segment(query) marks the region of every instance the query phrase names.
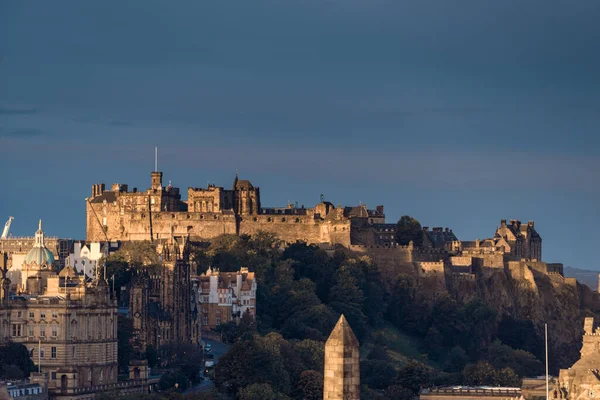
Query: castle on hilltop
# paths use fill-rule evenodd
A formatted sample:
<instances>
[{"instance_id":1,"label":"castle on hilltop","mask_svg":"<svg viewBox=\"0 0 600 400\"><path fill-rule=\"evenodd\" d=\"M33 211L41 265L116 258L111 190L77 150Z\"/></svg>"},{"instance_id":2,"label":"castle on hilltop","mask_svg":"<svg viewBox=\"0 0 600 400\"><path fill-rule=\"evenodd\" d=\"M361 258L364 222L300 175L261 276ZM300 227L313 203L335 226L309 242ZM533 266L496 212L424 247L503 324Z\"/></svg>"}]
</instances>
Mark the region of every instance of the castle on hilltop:
<instances>
[{"instance_id":1,"label":"castle on hilltop","mask_svg":"<svg viewBox=\"0 0 600 400\"><path fill-rule=\"evenodd\" d=\"M253 186L249 180L240 180L236 174L231 190L209 184L207 188L188 188L187 200L182 200L180 189L169 184L163 187L162 172L151 172L151 187L143 192L134 187L130 192L127 184L113 184L110 190L106 190L104 184L93 184L91 197L86 200L86 238L87 242L106 241L123 241L169 239L174 236L183 236L198 239L210 239L223 234L253 234L259 231L273 232L282 240L289 243L301 240L309 243L348 246L352 244L363 245L393 245L395 224L386 224L383 205L371 211L364 204L354 207L335 206L322 198L320 203L313 208L298 207L293 204L283 208L263 207L260 198L260 188Z\"/></svg>"},{"instance_id":2,"label":"castle on hilltop","mask_svg":"<svg viewBox=\"0 0 600 400\"><path fill-rule=\"evenodd\" d=\"M534 221L523 223L518 220L501 220L492 237L473 241L460 241L450 228L423 227L423 242L421 246L399 245L396 241L396 224L385 222L384 206L380 205L370 210L363 204L356 206L336 206L321 196L321 202L310 208L294 205L281 208L262 206L259 189L248 180L242 180L236 175L231 189L210 185L206 188L188 188L187 200L182 200L180 189L169 184L163 187L162 172L151 172L151 187L143 192L134 187L130 192L127 184L113 184L111 190L106 190L104 184L93 184L91 197L86 199L87 242L149 240L158 242L175 237L185 237L192 241L206 241L223 234L252 235L261 231L273 233L286 244L302 241L329 249L339 244L356 253L369 256L383 271L389 271L391 276L403 273L433 281L427 286L435 292L448 290L460 281L473 280L477 272L486 269L502 269L513 278L531 280L533 271L568 281L563 277L561 264L548 264L542 261L542 239L536 230Z\"/></svg>"}]
</instances>

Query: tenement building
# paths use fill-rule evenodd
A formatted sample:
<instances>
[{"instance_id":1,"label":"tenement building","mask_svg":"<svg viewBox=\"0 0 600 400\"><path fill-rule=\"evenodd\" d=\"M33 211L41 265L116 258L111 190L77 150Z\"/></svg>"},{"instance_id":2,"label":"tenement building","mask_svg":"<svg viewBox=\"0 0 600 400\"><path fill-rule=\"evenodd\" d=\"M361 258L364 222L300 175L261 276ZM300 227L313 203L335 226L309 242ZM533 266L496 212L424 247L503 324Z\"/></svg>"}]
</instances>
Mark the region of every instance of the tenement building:
<instances>
[{"instance_id":1,"label":"tenement building","mask_svg":"<svg viewBox=\"0 0 600 400\"><path fill-rule=\"evenodd\" d=\"M202 319L202 329L208 331L223 323L232 322L230 321L239 322L241 317L246 313L255 318L256 314L256 295L257 285L254 272L249 272L247 268L242 267L238 272L221 272L217 269L210 269L199 277L199 297L201 305Z\"/></svg>"},{"instance_id":2,"label":"tenement building","mask_svg":"<svg viewBox=\"0 0 600 400\"><path fill-rule=\"evenodd\" d=\"M89 280L80 275L68 263L57 275L52 268L53 255L45 246L41 226L36 235L36 242L27 255L25 272L17 294L11 294L11 283L6 270L3 271L2 300L0 307L0 343L11 341L25 345L38 368L48 376L48 384L51 397L90 398L90 393L101 391L117 383L117 308L108 284L104 279Z\"/></svg>"},{"instance_id":3,"label":"tenement building","mask_svg":"<svg viewBox=\"0 0 600 400\"><path fill-rule=\"evenodd\" d=\"M161 264L159 268L153 269L149 267L137 273L130 288L129 315L133 320L134 338L134 343L138 350L143 351L150 345L159 348L170 343L189 344L200 344L200 309L198 293L192 289L198 286L191 280L191 266L189 258L189 243L187 238L175 237L167 241L160 241L157 245L157 250L161 256Z\"/></svg>"}]
</instances>

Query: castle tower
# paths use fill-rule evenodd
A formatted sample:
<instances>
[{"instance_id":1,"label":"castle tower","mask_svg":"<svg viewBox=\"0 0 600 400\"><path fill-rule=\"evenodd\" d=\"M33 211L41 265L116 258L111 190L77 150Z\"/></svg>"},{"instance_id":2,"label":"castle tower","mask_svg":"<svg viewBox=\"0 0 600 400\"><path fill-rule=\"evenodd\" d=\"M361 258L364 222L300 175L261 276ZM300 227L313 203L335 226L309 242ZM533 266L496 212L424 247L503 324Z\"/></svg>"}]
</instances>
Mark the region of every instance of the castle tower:
<instances>
[{"instance_id":1,"label":"castle tower","mask_svg":"<svg viewBox=\"0 0 600 400\"><path fill-rule=\"evenodd\" d=\"M360 381L359 358L359 343L343 314L341 316L329 337L325 345L324 384L324 400L355 400L360 399Z\"/></svg>"},{"instance_id":2,"label":"castle tower","mask_svg":"<svg viewBox=\"0 0 600 400\"><path fill-rule=\"evenodd\" d=\"M162 172L154 171L151 174L151 189L158 190L162 190Z\"/></svg>"}]
</instances>

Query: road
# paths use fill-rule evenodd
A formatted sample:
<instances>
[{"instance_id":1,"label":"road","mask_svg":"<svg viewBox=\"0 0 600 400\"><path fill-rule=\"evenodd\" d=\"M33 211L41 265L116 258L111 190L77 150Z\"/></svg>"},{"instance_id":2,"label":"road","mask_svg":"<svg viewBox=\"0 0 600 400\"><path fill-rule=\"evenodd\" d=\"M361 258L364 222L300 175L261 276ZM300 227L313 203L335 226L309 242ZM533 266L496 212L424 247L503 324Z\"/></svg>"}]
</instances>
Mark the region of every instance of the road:
<instances>
[{"instance_id":1,"label":"road","mask_svg":"<svg viewBox=\"0 0 600 400\"><path fill-rule=\"evenodd\" d=\"M218 363L218 359L228 351L231 346L223 343L208 339L203 339L206 344L211 344L212 348L211 352L214 356L215 364ZM211 390L214 385L213 381L206 376L203 381L196 385L188 389L185 394L202 392L206 392ZM202 372L204 369L202 367Z\"/></svg>"}]
</instances>

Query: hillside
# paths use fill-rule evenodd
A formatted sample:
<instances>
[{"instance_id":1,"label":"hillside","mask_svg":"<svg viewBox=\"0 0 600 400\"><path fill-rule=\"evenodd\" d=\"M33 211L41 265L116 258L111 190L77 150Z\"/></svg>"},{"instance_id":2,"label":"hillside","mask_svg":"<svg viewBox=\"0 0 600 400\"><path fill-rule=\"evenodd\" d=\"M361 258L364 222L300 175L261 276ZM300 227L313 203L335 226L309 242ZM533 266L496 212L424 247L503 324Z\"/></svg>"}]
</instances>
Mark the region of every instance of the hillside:
<instances>
[{"instance_id":1,"label":"hillside","mask_svg":"<svg viewBox=\"0 0 600 400\"><path fill-rule=\"evenodd\" d=\"M577 279L577 281L588 286L592 290L597 290L598 286L599 275L600 271L589 270L576 268L572 267L564 267L564 275L567 277L573 277Z\"/></svg>"},{"instance_id":2,"label":"hillside","mask_svg":"<svg viewBox=\"0 0 600 400\"><path fill-rule=\"evenodd\" d=\"M383 273L369 257L341 248L334 251L327 251L302 243L293 244L281 250L275 237L264 233L250 237L225 236L197 250L195 256L201 272L210 265L217 266L223 271L236 269L243 265L256 272L258 283L257 329L229 327L226 336L235 344L226 362L217 370L218 384L232 395L239 395L256 374L254 360L265 348L278 349L266 363L273 363L273 377L265 380L265 374L256 377L273 391L294 398L303 398L296 390L300 382L301 363L291 361L305 356L308 347L318 352L340 313L344 313L361 343L361 376L364 398L411 398L422 385L457 384L519 385L520 377L543 374L543 336L544 322L549 325L550 366L552 374L578 360L584 316L600 315L600 298L586 286L556 274L547 275L527 268L519 279L512 278L502 267L478 270L474 279L454 282L446 275L446 289L440 290L439 279L423 278L405 269L399 274L387 268ZM322 372L317 368L311 376L317 386ZM402 379L407 375L415 377L410 383ZM248 376L243 382L235 380L241 375ZM304 369L316 364L306 361Z\"/></svg>"}]
</instances>

